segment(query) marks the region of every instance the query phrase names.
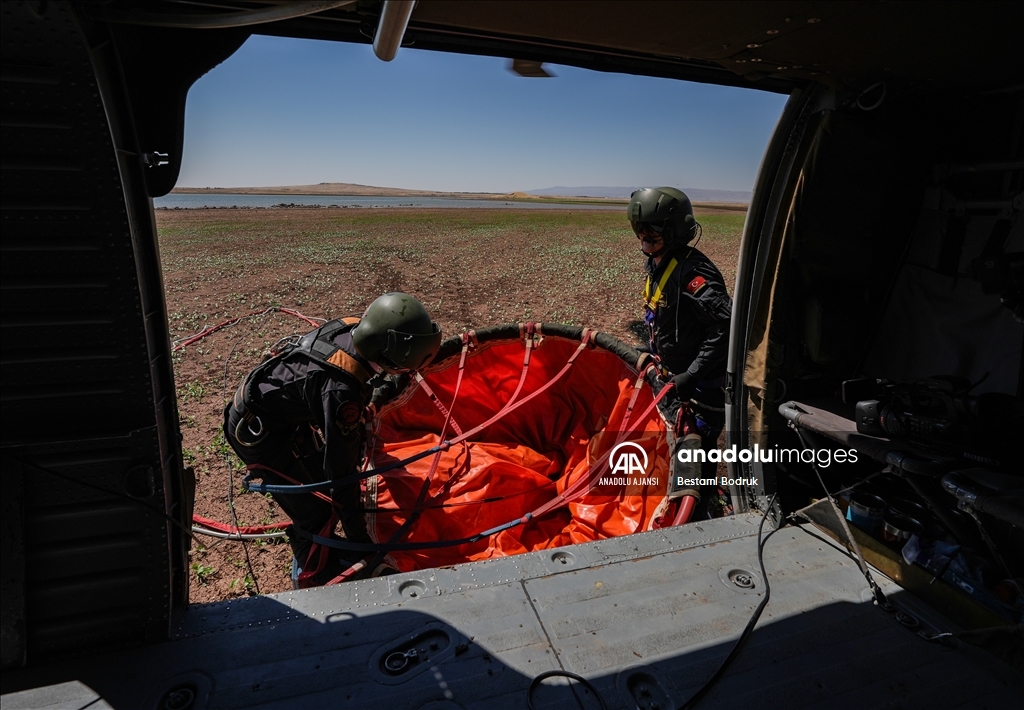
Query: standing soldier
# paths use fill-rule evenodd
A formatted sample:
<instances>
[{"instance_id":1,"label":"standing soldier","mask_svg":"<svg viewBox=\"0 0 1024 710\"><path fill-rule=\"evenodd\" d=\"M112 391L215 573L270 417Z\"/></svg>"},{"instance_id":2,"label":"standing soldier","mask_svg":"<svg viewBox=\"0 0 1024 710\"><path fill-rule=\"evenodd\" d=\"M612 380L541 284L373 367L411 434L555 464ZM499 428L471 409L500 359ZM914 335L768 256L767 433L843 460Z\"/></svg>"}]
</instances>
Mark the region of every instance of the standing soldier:
<instances>
[{"instance_id":1,"label":"standing soldier","mask_svg":"<svg viewBox=\"0 0 1024 710\"><path fill-rule=\"evenodd\" d=\"M284 485L349 480L332 488L331 504L308 493L274 494L275 500L292 520L288 535L295 558L303 571L299 578L300 587L326 583L364 555L357 553L344 554L311 541L312 534L337 539L335 524L339 518L346 538L352 542L371 543L361 505L359 484L349 478L360 470L363 451L363 414L372 394L371 379L378 375L404 373L421 368L435 356L441 343L441 332L417 298L398 292L382 295L369 306L362 317L332 321L278 349L248 375L225 410L225 436L242 461L256 468L267 483Z\"/></svg>"},{"instance_id":2,"label":"standing soldier","mask_svg":"<svg viewBox=\"0 0 1024 710\"><path fill-rule=\"evenodd\" d=\"M662 376L675 386L661 403L660 409L670 429L670 446L673 464L668 496L670 500L681 497L685 490L676 482L680 464L675 456L683 444L683 428L688 414L692 412L703 450L713 449L725 424L724 403L729 327L732 303L720 271L706 256L690 244L700 228L694 217L691 202L682 191L670 187L639 189L632 194L628 207L628 219L647 259L644 295L645 321L649 330L649 350L658 360ZM716 486L702 487L693 519L707 518L710 498L716 494ZM705 464L703 475L714 478L716 463Z\"/></svg>"}]
</instances>

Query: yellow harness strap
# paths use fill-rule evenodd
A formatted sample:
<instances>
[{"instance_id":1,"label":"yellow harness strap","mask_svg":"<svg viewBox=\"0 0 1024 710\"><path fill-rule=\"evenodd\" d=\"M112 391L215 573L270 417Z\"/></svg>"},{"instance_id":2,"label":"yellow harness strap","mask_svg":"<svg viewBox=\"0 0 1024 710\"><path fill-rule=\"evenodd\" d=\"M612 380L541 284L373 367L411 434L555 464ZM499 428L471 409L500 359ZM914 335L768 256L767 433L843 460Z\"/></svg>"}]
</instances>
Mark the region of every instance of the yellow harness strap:
<instances>
[{"instance_id":1,"label":"yellow harness strap","mask_svg":"<svg viewBox=\"0 0 1024 710\"><path fill-rule=\"evenodd\" d=\"M671 258L652 295L651 288L653 283L649 274L646 280L643 297L646 306L650 311L655 311L660 300L665 286L670 277L678 265L676 258Z\"/></svg>"}]
</instances>

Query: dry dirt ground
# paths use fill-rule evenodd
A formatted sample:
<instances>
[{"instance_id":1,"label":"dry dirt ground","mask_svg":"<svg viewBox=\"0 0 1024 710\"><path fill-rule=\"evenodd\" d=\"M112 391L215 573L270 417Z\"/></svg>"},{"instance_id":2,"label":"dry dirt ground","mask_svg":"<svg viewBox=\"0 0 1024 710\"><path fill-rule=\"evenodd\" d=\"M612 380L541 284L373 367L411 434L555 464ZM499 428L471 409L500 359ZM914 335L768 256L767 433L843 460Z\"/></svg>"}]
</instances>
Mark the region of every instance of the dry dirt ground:
<instances>
[{"instance_id":1,"label":"dry dirt ground","mask_svg":"<svg viewBox=\"0 0 1024 710\"><path fill-rule=\"evenodd\" d=\"M395 289L414 294L425 303L448 337L466 329L511 322L560 322L595 327L631 343L637 343L643 273L637 242L620 210L360 209L249 209L156 210L171 336L177 342L212 325L242 317L238 322L174 353L174 365L185 462L194 468L197 481L195 513L239 526L273 523L284 518L270 497L241 491L243 470L221 433L223 406L244 376L278 338L311 329L293 316L264 310L277 306L289 307L313 317L330 318L360 314L376 296ZM191 551L190 600L204 602L290 589L290 548L283 540L240 542L201 537ZM704 231L699 247L720 266L727 284L732 285L744 213L737 210L697 209Z\"/></svg>"}]
</instances>

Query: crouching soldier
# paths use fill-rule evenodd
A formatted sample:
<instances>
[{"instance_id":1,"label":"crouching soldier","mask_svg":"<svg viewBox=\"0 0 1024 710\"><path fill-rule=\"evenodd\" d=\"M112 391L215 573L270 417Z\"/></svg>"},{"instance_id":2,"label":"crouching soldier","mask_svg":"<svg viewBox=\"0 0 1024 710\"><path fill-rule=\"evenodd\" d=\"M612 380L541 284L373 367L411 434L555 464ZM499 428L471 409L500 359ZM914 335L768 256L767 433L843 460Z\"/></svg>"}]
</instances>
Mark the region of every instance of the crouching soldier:
<instances>
[{"instance_id":1,"label":"crouching soldier","mask_svg":"<svg viewBox=\"0 0 1024 710\"><path fill-rule=\"evenodd\" d=\"M370 400L374 376L409 372L421 368L435 356L441 343L441 331L417 298L398 292L385 294L374 301L360 318L332 321L283 346L247 375L225 412L225 437L242 461L255 468L267 483L278 485L306 484L328 480L340 482L331 491L331 504L309 493L274 494L275 500L292 521L287 534L301 572L299 586L317 586L332 579L365 555L313 544L310 535L339 539L334 527L339 519L347 541L371 543L361 503L359 483L348 479L359 471L363 456L363 414Z\"/></svg>"},{"instance_id":2,"label":"crouching soldier","mask_svg":"<svg viewBox=\"0 0 1024 710\"><path fill-rule=\"evenodd\" d=\"M725 423L724 404L729 328L732 304L720 271L706 256L690 244L699 230L688 196L676 188L641 189L632 194L628 208L628 218L646 259L646 279L644 293L645 320L649 333L649 351L658 359L662 381L654 383L658 389L666 379L675 386L661 402L660 409L670 430L670 449L673 463L669 492L669 500L694 492L678 484L678 474L694 471L681 468L676 455L682 447L696 440L696 436L683 437L696 427L704 451L714 448ZM716 486L699 487L700 498L691 519L707 518L710 499L717 494ZM702 477L715 478L716 463L704 464Z\"/></svg>"}]
</instances>

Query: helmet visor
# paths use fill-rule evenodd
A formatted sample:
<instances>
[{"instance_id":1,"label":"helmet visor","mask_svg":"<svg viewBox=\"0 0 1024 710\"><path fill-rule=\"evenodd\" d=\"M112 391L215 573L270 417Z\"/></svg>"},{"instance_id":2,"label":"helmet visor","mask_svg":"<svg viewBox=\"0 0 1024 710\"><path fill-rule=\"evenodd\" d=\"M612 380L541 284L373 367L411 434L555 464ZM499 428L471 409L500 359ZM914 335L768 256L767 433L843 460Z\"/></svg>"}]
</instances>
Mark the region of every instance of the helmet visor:
<instances>
[{"instance_id":1,"label":"helmet visor","mask_svg":"<svg viewBox=\"0 0 1024 710\"><path fill-rule=\"evenodd\" d=\"M381 363L390 368L402 370L416 370L426 365L438 352L442 338L441 330L437 323L431 322L432 332L427 334L416 334L402 333L392 329L388 330L388 340L387 345L380 356Z\"/></svg>"},{"instance_id":2,"label":"helmet visor","mask_svg":"<svg viewBox=\"0 0 1024 710\"><path fill-rule=\"evenodd\" d=\"M639 222L637 223L631 223L636 236L641 239L645 237L662 237L664 233L666 224L663 222Z\"/></svg>"}]
</instances>

